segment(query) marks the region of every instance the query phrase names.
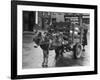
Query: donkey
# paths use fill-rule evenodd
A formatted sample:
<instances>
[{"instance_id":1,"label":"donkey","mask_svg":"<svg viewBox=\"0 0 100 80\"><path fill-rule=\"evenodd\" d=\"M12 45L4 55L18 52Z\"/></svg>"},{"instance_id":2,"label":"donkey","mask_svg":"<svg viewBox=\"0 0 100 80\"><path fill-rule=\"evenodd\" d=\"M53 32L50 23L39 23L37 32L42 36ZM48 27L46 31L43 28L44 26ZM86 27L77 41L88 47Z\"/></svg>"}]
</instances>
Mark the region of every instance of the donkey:
<instances>
[{"instance_id":1,"label":"donkey","mask_svg":"<svg viewBox=\"0 0 100 80\"><path fill-rule=\"evenodd\" d=\"M63 41L62 34L57 33L53 34L50 34L46 32L43 34L40 32L38 34L33 40L36 44L34 47L37 48L37 46L40 46L43 51L43 60L42 67L48 67L48 60L49 50L55 50L55 55L56 53L55 57L55 61L57 61L59 57L59 56L63 56L63 48L64 50Z\"/></svg>"}]
</instances>

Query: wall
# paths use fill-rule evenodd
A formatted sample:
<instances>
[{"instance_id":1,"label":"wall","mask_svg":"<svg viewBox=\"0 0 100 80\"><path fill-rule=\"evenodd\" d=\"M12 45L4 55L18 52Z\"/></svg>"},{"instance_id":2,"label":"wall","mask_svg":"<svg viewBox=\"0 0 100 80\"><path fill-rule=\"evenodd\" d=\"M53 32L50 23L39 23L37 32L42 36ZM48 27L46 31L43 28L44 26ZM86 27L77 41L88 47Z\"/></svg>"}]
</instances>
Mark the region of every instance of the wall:
<instances>
[{"instance_id":1,"label":"wall","mask_svg":"<svg viewBox=\"0 0 100 80\"><path fill-rule=\"evenodd\" d=\"M0 80L10 80L10 68L11 62L10 64L11 60L11 55L10 57L11 53L11 49L10 51L11 47L10 49L11 45L10 47L11 41L11 33L10 35L11 31L11 20L10 5L10 0L0 0L0 38L1 36L0 41ZM97 75L91 75L77 76L61 77L49 78L33 79L30 80L100 80L100 68L99 70L99 74ZM82 4L87 4L98 5L98 14L100 14L100 7L99 3L100 5L100 0L42 0L40 1L51 2L66 3ZM98 67L100 67L100 54L98 54L98 60L99 62ZM100 34L100 27L98 27L98 34ZM98 21L100 21L100 15L98 15ZM98 42L98 47L100 48L100 42ZM98 41L100 41L100 37L99 36ZM100 53L100 50L99 48L98 50L99 52L97 53ZM100 26L100 23L98 23L98 26ZM35 1L39 1L41 0L37 0ZM30 79L26 79L24 80L28 80Z\"/></svg>"}]
</instances>

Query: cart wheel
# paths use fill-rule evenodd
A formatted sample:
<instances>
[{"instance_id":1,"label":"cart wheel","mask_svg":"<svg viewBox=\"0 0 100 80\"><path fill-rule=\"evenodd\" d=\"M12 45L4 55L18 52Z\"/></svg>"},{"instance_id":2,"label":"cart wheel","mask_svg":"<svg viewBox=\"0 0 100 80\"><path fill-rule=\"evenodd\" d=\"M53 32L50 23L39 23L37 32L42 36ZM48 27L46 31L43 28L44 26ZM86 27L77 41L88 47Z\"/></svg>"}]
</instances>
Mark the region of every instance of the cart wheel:
<instances>
[{"instance_id":1,"label":"cart wheel","mask_svg":"<svg viewBox=\"0 0 100 80\"><path fill-rule=\"evenodd\" d=\"M82 53L82 45L79 43L75 43L77 44L73 47L73 51L74 55L73 53L75 59L77 59L81 57Z\"/></svg>"}]
</instances>

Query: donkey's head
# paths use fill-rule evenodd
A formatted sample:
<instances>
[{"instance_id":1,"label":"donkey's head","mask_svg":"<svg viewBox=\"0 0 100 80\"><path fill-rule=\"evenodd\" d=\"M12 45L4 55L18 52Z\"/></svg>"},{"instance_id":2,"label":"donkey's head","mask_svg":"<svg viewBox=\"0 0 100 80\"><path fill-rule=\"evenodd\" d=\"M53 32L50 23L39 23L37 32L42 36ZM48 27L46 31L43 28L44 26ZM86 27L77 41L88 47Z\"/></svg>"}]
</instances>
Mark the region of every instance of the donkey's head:
<instances>
[{"instance_id":1,"label":"donkey's head","mask_svg":"<svg viewBox=\"0 0 100 80\"><path fill-rule=\"evenodd\" d=\"M41 44L42 40L42 33L40 32L34 37L33 42L34 40L34 47L36 48Z\"/></svg>"}]
</instances>

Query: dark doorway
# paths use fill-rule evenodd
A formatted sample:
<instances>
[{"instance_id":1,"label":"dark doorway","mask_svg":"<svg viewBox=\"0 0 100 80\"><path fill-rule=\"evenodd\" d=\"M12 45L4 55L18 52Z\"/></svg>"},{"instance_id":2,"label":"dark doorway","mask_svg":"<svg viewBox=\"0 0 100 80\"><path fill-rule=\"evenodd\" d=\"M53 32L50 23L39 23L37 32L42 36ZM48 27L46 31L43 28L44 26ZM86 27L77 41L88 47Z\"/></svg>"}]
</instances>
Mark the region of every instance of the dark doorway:
<instances>
[{"instance_id":1,"label":"dark doorway","mask_svg":"<svg viewBox=\"0 0 100 80\"><path fill-rule=\"evenodd\" d=\"M35 24L35 13L37 12L33 11L23 11L23 31L33 31L33 28Z\"/></svg>"}]
</instances>

